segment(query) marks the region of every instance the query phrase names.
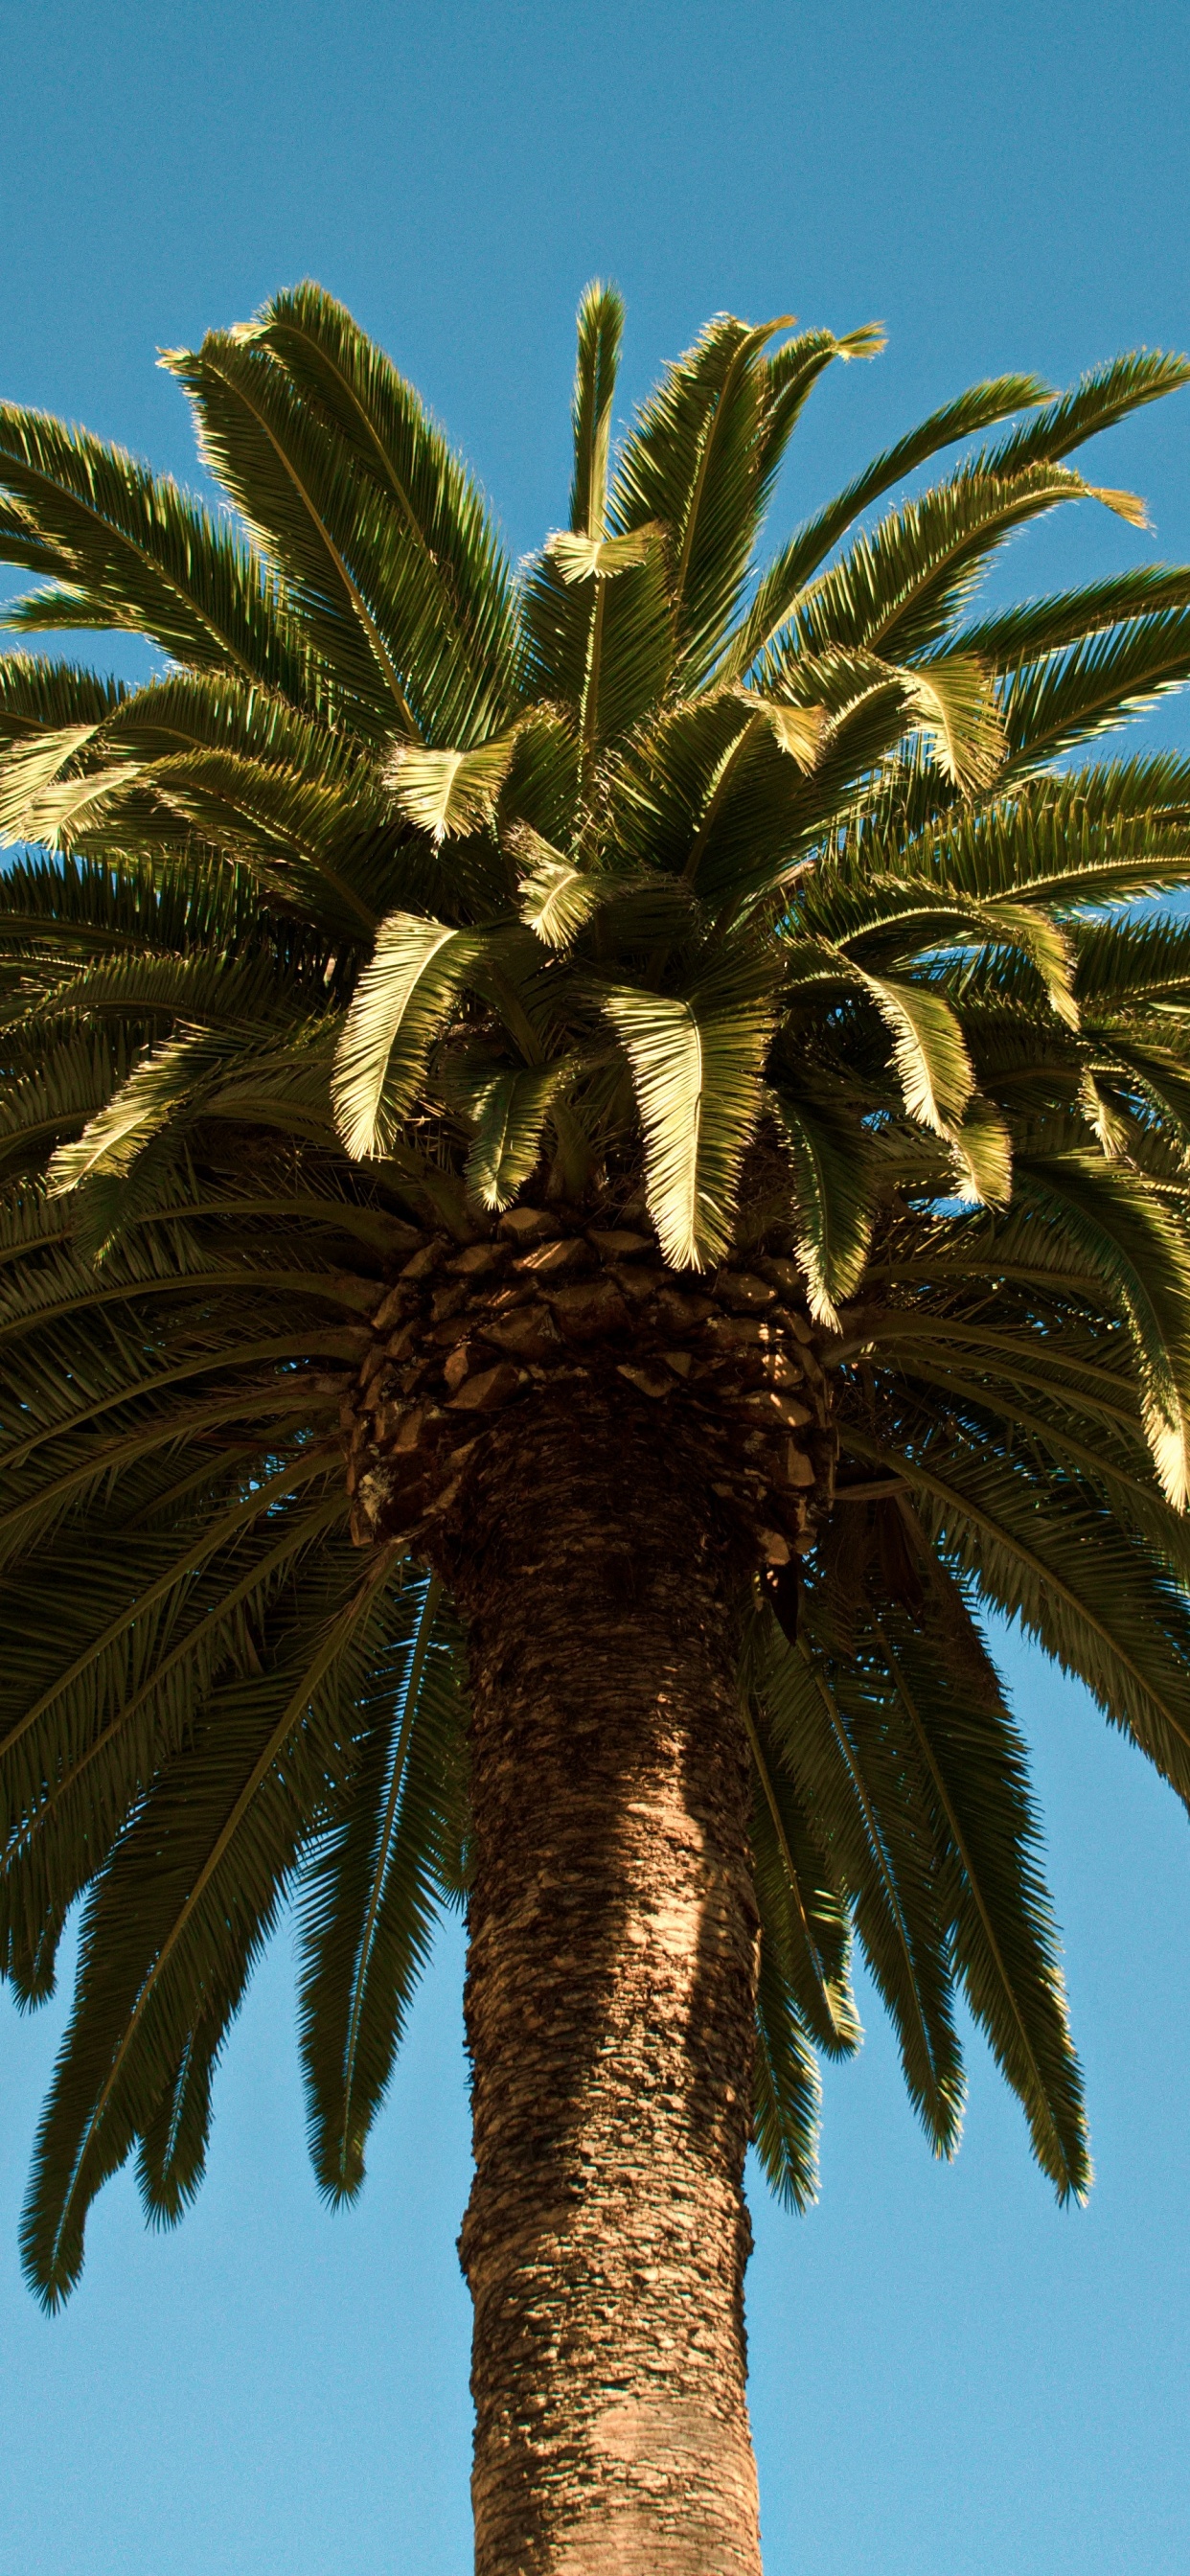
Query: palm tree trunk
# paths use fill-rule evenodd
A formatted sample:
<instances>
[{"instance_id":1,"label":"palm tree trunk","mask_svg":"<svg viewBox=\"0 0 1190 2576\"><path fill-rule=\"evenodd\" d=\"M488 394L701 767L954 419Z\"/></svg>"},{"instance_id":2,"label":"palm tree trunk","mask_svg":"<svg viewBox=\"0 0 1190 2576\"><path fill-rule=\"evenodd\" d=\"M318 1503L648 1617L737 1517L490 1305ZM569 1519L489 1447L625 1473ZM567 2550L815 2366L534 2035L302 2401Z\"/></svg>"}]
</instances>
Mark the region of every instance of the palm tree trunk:
<instances>
[{"instance_id":1,"label":"palm tree trunk","mask_svg":"<svg viewBox=\"0 0 1190 2576\"><path fill-rule=\"evenodd\" d=\"M742 1573L691 1455L666 1454L654 1410L589 1393L579 1418L556 1396L523 1409L493 1451L470 1510L465 1564L456 1573L472 1649L474 1859L466 2015L473 2074L475 2181L460 2246L474 2304L476 2576L759 2576L757 2489L746 2408L743 2274L751 2237L742 2188L749 2113L757 1918L748 1862L746 1749L734 1683L733 1603Z\"/></svg>"}]
</instances>

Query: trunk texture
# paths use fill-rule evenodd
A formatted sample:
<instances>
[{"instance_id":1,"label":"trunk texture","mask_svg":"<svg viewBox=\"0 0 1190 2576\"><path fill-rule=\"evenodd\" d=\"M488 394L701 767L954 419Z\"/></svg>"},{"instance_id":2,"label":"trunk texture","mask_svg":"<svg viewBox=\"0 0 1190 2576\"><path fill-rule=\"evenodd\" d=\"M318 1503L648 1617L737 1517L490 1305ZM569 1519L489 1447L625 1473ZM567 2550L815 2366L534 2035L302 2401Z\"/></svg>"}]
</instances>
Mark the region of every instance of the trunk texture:
<instances>
[{"instance_id":1,"label":"trunk texture","mask_svg":"<svg viewBox=\"0 0 1190 2576\"><path fill-rule=\"evenodd\" d=\"M757 1923L748 1856L746 1747L734 1684L734 1603L744 1568L698 1469L695 1449L659 1438L656 1411L591 1389L577 1405L552 1392L527 1405L487 1458L469 1502L466 1544L451 1572L470 1625L474 1693L473 1790L475 1849L466 2012L472 2067L476 2176L460 2246L474 2304L476 2576L759 2576L757 2489L746 2407L743 2274L751 2239L742 2185L749 2114Z\"/></svg>"}]
</instances>

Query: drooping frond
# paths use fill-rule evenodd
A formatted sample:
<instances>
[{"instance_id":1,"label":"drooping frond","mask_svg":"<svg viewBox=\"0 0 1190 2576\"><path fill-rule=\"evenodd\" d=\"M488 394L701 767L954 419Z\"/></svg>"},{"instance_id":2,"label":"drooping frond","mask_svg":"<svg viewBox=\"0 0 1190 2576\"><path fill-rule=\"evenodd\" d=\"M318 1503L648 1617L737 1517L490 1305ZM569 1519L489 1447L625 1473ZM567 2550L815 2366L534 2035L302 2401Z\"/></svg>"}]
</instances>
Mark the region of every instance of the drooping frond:
<instances>
[{"instance_id":1,"label":"drooping frond","mask_svg":"<svg viewBox=\"0 0 1190 2576\"><path fill-rule=\"evenodd\" d=\"M896 1714L912 1753L919 1761L932 1805L953 1918L953 1957L975 2017L985 2029L1001 2068L1025 2107L1038 2160L1061 2197L1085 2195L1091 2177L1079 2068L1071 2045L1051 1908L1038 1868L1036 1824L1029 1799L1024 1748L1001 1699L997 1678L957 1600L952 1600L943 1638L934 1637L927 1622L874 1623L874 1643L895 1695Z\"/></svg>"},{"instance_id":2,"label":"drooping frond","mask_svg":"<svg viewBox=\"0 0 1190 2576\"><path fill-rule=\"evenodd\" d=\"M761 1070L774 1015L751 958L733 971L729 968L681 999L620 990L606 994L604 1007L628 1058L643 1131L649 1207L664 1255L674 1269L699 1268L728 1251L740 1171L762 1107Z\"/></svg>"},{"instance_id":3,"label":"drooping frond","mask_svg":"<svg viewBox=\"0 0 1190 2576\"><path fill-rule=\"evenodd\" d=\"M150 2127L167 2090L175 2087L192 2033L213 2050L241 2000L246 1976L271 1924L314 1810L345 1762L355 1701L387 1608L382 1566L362 1574L349 1552L328 1558L322 1585L306 1584L301 1616L261 1672L216 1694L198 1739L162 1770L149 1800L120 1840L88 1909L81 1944L75 2007L40 2132L22 2240L27 2270L48 2305L58 2304L81 2266L85 2212L96 2192ZM154 1886L151 1904L144 1893L147 1861Z\"/></svg>"},{"instance_id":4,"label":"drooping frond","mask_svg":"<svg viewBox=\"0 0 1190 2576\"><path fill-rule=\"evenodd\" d=\"M372 962L362 975L345 1024L336 1063L334 1095L337 1119L348 1151L358 1158L384 1151L413 1100L433 1038L445 1022L463 976L482 951L475 935L399 912L381 925Z\"/></svg>"},{"instance_id":5,"label":"drooping frond","mask_svg":"<svg viewBox=\"0 0 1190 2576\"><path fill-rule=\"evenodd\" d=\"M309 2098L311 2151L321 2190L334 2203L354 2196L364 2179L364 2139L384 2096L413 1987L428 1955L437 1905L457 1740L464 1722L459 1695L459 1648L435 1581L415 1583L396 1603L387 1664L376 1671L357 1711L357 1756L337 1795L327 1827L310 1849L299 1889L302 1953L301 2006L302 2051Z\"/></svg>"},{"instance_id":6,"label":"drooping frond","mask_svg":"<svg viewBox=\"0 0 1190 2576\"><path fill-rule=\"evenodd\" d=\"M811 1637L793 1648L779 1634L768 1610L754 1651L759 1665L755 1687L774 1742L791 1777L815 1841L827 1857L839 1894L852 1909L855 1928L877 1987L896 2025L907 2087L937 2152L954 2152L964 2103L961 2058L954 2026L945 1916L933 1868L934 1855L926 1826L861 1665L828 1655L829 1637L816 1635L821 1605L812 1595L808 1603Z\"/></svg>"}]
</instances>

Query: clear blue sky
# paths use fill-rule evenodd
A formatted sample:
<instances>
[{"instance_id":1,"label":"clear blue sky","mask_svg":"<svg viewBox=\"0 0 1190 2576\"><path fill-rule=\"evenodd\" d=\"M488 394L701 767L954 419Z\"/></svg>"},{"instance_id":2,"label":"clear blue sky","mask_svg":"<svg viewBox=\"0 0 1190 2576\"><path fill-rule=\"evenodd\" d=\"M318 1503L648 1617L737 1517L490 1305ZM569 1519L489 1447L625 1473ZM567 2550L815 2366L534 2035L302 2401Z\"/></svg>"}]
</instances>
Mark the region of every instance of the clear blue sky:
<instances>
[{"instance_id":1,"label":"clear blue sky","mask_svg":"<svg viewBox=\"0 0 1190 2576\"><path fill-rule=\"evenodd\" d=\"M186 409L152 353L246 316L273 286L314 272L385 342L480 468L518 554L563 512L573 306L589 275L613 273L629 298L628 390L635 395L715 308L891 329L879 366L837 372L805 429L777 514L787 523L913 417L974 376L1017 365L1064 377L1131 342L1190 342L1190 17L1172 1L814 0L285 0L0 0L0 391L74 415L184 474L192 471ZM757 2245L747 2290L768 2576L1181 2576L1190 2562L1190 1831L1172 1800L1060 1676L1010 1642L1006 1659L1033 1744L1100 2175L1088 2211L1059 2213L1028 2160L1021 2119L976 2051L967 2139L954 2168L934 2166L912 2123L878 2013L861 2064L829 2076L821 2205L798 2223L754 2193ZM353 2215L327 2216L304 2163L286 1941L278 1941L235 2030L220 2084L209 2181L181 2232L146 2236L129 2176L110 2186L92 2221L87 2274L66 2315L47 2322L20 2284L14 2245L25 2164L62 2011L2 2023L0 2150L0 2571L46 2576L464 2576L469 2564L467 2306L452 2247L468 2184L457 1926L444 1933ZM1087 511L1015 548L1001 586L1024 589L1153 554L1190 556L1190 397L1107 441L1102 470L1147 492L1157 529L1149 541ZM1174 700L1154 720L1161 738L1190 744L1190 706Z\"/></svg>"}]
</instances>

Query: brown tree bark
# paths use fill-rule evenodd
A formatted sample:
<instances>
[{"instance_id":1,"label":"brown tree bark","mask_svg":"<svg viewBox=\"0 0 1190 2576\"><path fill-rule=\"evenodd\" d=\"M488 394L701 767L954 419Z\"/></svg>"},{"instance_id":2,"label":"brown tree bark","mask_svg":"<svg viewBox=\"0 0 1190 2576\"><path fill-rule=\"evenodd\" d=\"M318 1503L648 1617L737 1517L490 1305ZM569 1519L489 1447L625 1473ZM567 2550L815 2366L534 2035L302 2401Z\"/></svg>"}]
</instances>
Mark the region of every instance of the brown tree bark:
<instances>
[{"instance_id":1,"label":"brown tree bark","mask_svg":"<svg viewBox=\"0 0 1190 2576\"><path fill-rule=\"evenodd\" d=\"M758 2499L746 2408L743 2274L751 2237L742 2187L749 2114L757 1919L748 1863L746 1746L734 1683L733 1607L745 1568L721 1530L693 1448L668 1445L648 1404L589 1391L578 1410L557 1392L522 1409L485 1464L453 1575L469 1623L472 1661L474 1862L466 2014L473 2073L475 2180L460 2247L474 2303L476 2576L759 2576Z\"/></svg>"}]
</instances>

